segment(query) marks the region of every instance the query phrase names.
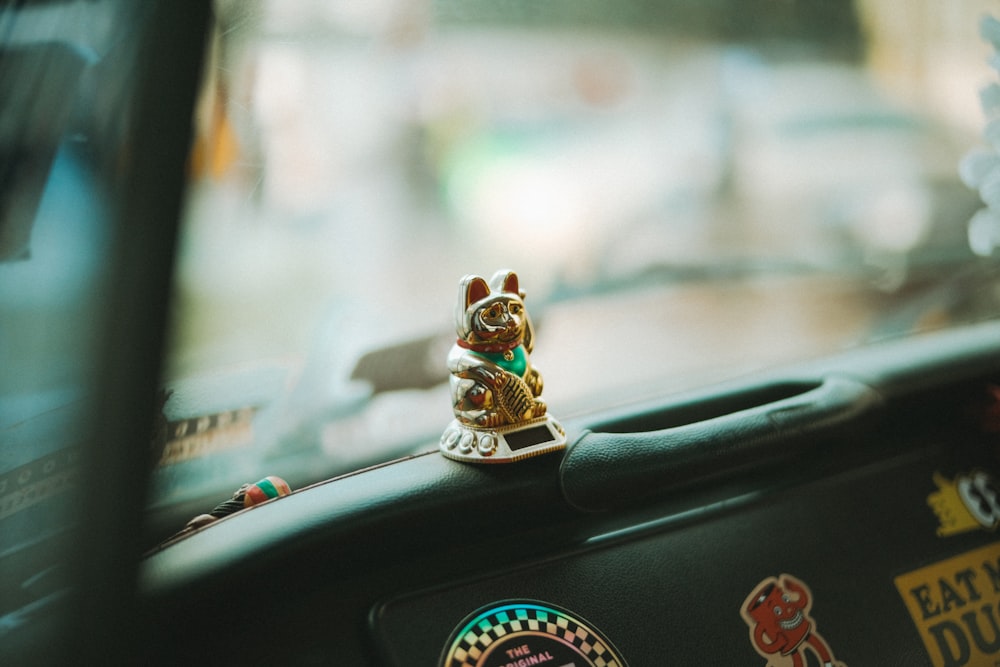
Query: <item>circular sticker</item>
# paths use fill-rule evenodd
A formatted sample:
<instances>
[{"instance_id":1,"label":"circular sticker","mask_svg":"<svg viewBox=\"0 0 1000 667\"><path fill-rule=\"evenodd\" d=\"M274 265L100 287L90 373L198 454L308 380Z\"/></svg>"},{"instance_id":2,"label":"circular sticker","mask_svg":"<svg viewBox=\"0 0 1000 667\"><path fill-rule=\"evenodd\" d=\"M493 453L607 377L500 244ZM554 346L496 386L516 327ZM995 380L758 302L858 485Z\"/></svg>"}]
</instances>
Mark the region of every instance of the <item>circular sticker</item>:
<instances>
[{"instance_id":1,"label":"circular sticker","mask_svg":"<svg viewBox=\"0 0 1000 667\"><path fill-rule=\"evenodd\" d=\"M536 665L555 667L570 665L577 667L627 667L627 663L621 658L613 645L585 621L562 609L547 603L514 600L495 603L469 616L452 634L441 663L442 667L528 667Z\"/></svg>"}]
</instances>

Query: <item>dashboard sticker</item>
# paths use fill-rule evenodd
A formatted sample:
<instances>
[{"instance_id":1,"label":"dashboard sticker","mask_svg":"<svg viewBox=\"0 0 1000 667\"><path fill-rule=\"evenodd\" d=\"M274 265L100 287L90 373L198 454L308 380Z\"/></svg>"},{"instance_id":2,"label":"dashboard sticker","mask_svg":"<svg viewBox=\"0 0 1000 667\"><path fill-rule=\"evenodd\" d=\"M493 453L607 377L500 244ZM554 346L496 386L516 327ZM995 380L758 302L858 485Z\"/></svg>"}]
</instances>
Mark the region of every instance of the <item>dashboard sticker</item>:
<instances>
[{"instance_id":1,"label":"dashboard sticker","mask_svg":"<svg viewBox=\"0 0 1000 667\"><path fill-rule=\"evenodd\" d=\"M1000 613L997 608L1000 603L1000 541L902 575L895 578L895 585L923 641L932 663L937 667L962 667L968 665L995 665L1000 657Z\"/></svg>"},{"instance_id":2,"label":"dashboard sticker","mask_svg":"<svg viewBox=\"0 0 1000 667\"><path fill-rule=\"evenodd\" d=\"M987 472L978 470L965 474L961 474L950 480L936 472L932 478L938 489L928 496L927 502L937 516L940 524L937 533L939 538L975 530L994 530L1000 521L1000 495L995 479Z\"/></svg>"},{"instance_id":3,"label":"dashboard sticker","mask_svg":"<svg viewBox=\"0 0 1000 667\"><path fill-rule=\"evenodd\" d=\"M812 604L813 594L803 582L788 574L782 574L778 577L768 577L756 585L753 591L744 601L740 613L750 629L750 638L754 648L770 667L801 667L809 663L805 652L810 651L820 659L821 664L827 667L847 667L845 663L837 661L827 643L817 632L816 623L809 614Z\"/></svg>"},{"instance_id":4,"label":"dashboard sticker","mask_svg":"<svg viewBox=\"0 0 1000 667\"><path fill-rule=\"evenodd\" d=\"M571 613L548 603L526 600L510 600L493 604L467 617L454 631L443 654L441 667L527 667L537 665L548 667L627 667L627 663L622 659L612 644L590 624Z\"/></svg>"}]
</instances>

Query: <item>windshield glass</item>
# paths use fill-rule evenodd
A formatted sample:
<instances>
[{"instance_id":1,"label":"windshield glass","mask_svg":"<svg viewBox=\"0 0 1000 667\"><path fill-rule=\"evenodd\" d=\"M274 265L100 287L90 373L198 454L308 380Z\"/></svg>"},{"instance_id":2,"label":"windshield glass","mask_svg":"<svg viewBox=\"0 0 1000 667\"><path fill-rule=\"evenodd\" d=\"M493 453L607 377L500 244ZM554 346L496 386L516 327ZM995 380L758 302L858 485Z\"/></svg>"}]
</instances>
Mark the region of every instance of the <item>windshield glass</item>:
<instances>
[{"instance_id":1,"label":"windshield glass","mask_svg":"<svg viewBox=\"0 0 1000 667\"><path fill-rule=\"evenodd\" d=\"M136 558L230 498L241 485L277 475L295 488L438 447L460 399L470 415L483 395L448 385L460 279L513 269L534 325L530 363L544 375L546 410L571 429L597 412L884 340L998 317L1000 285L995 247L1000 245L1000 21L983 17L997 6L986 0L910 3L893 0L358 0L216 0L206 42L206 4L115 0L25 0L0 6L0 652L41 610L58 603L72 580L99 586L98 606L66 618L129 616L108 580L131 596Z\"/></svg>"},{"instance_id":2,"label":"windshield glass","mask_svg":"<svg viewBox=\"0 0 1000 667\"><path fill-rule=\"evenodd\" d=\"M544 371L548 408L562 419L653 395L661 395L880 339L996 315L996 294L989 285L990 263L970 250L967 223L982 205L977 193L958 180L960 158L979 142L984 122L978 91L992 79L977 3L931 3L918 9L887 1L656 3L429 1L325 2L221 2L196 116L197 134L177 267L172 335L164 383L166 428L150 511L224 495L244 482L279 474L295 487L434 446L452 414L445 357L456 336L453 315L459 278L515 269L538 333L531 362Z\"/></svg>"}]
</instances>

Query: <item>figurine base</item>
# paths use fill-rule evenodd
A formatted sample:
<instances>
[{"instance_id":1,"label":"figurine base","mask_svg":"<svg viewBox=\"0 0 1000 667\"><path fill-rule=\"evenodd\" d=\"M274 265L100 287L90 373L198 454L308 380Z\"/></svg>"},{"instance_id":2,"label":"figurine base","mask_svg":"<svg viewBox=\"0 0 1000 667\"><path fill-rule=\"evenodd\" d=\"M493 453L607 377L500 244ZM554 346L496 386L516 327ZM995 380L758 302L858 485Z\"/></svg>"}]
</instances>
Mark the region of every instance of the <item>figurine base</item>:
<instances>
[{"instance_id":1,"label":"figurine base","mask_svg":"<svg viewBox=\"0 0 1000 667\"><path fill-rule=\"evenodd\" d=\"M491 429L472 427L453 419L441 436L440 451L445 457L459 461L479 463L508 463L566 448L566 433L559 422L547 414L543 417L512 426Z\"/></svg>"}]
</instances>

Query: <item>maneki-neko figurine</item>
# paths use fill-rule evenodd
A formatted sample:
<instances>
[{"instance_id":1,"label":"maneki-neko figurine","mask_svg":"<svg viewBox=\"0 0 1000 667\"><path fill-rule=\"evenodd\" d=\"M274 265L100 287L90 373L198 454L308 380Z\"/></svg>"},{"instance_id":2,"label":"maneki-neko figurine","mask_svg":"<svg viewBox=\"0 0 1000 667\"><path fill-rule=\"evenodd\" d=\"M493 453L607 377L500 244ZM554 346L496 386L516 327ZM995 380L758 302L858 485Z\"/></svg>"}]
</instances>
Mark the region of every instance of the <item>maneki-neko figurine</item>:
<instances>
[{"instance_id":1,"label":"maneki-neko figurine","mask_svg":"<svg viewBox=\"0 0 1000 667\"><path fill-rule=\"evenodd\" d=\"M506 463L565 448L566 437L562 426L547 413L546 405L541 396L543 385L542 376L530 361L534 340L534 329L524 305L524 292L520 290L516 272L503 270L497 272L489 282L480 276L468 275L461 280L456 315L457 339L447 358L454 418L441 437L440 448L445 456L456 460L486 463Z\"/></svg>"}]
</instances>

